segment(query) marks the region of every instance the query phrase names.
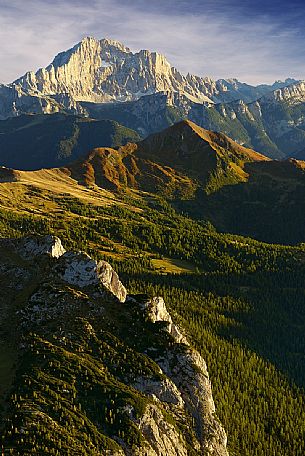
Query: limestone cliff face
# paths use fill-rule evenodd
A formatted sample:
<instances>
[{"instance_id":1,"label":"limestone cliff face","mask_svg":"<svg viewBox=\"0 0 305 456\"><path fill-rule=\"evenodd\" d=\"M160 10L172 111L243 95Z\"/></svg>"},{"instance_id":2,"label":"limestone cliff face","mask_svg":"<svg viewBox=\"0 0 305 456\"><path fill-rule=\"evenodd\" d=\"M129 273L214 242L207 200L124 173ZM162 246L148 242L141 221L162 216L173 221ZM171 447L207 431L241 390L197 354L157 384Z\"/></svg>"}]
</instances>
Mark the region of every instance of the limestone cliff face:
<instances>
[{"instance_id":1,"label":"limestone cliff face","mask_svg":"<svg viewBox=\"0 0 305 456\"><path fill-rule=\"evenodd\" d=\"M38 256L45 255L43 254L49 255L53 258L58 258L63 255L66 251L62 245L61 241L58 237L49 235L50 236L38 237L30 237L20 240L17 244L17 249L24 258L28 259L28 258L32 259Z\"/></svg>"},{"instance_id":2,"label":"limestone cliff face","mask_svg":"<svg viewBox=\"0 0 305 456\"><path fill-rule=\"evenodd\" d=\"M189 346L187 339L173 322L171 317L167 310L163 299L159 297L146 302L143 306L148 316L153 323L160 321L167 323L166 331L172 336L176 343L170 350L166 350L163 355L156 360L165 375L170 378L179 391L179 398L184 404L185 409L190 413L194 420L196 433L199 442L200 442L202 454L218 456L225 456L228 454L226 448L227 438L224 430L215 416L215 407L212 395L211 386L207 369L206 363L198 352Z\"/></svg>"},{"instance_id":3,"label":"limestone cliff face","mask_svg":"<svg viewBox=\"0 0 305 456\"><path fill-rule=\"evenodd\" d=\"M266 95L261 99L261 103L275 102L284 101L288 102L290 104L301 103L305 102L305 82L303 81L297 82L299 83L292 84L286 87L280 88Z\"/></svg>"},{"instance_id":4,"label":"limestone cliff face","mask_svg":"<svg viewBox=\"0 0 305 456\"><path fill-rule=\"evenodd\" d=\"M304 81L292 83L285 87L280 87L249 103L239 100L224 104L215 105L212 109L214 118L209 117L209 112L207 109L204 115L203 123L209 122L209 129L219 130L219 120L216 120L218 115L222 125L222 131L239 142L260 151L271 158L280 159L289 156L297 156L297 152L302 150L304 141L305 109L305 85ZM189 116L195 118L199 121L198 112L193 111ZM237 133L240 138L235 138Z\"/></svg>"},{"instance_id":5,"label":"limestone cliff face","mask_svg":"<svg viewBox=\"0 0 305 456\"><path fill-rule=\"evenodd\" d=\"M50 114L62 111L104 119L113 119L137 131L144 136L162 129L186 117L207 129L224 132L238 142L258 150L272 158L280 158L293 152L303 149L305 116L303 106L298 107L305 103L305 82L291 79L276 82L272 85L251 86L234 79L225 79L215 80L190 74L184 75L171 65L163 55L146 50L134 52L119 42L112 40L87 37L70 49L57 55L50 65L35 72L29 72L8 85L0 85L0 120L28 113L43 113ZM286 111L288 105L291 112Z\"/></svg>"},{"instance_id":6,"label":"limestone cliff face","mask_svg":"<svg viewBox=\"0 0 305 456\"><path fill-rule=\"evenodd\" d=\"M81 113L84 111L71 96L65 93L60 93L49 96L41 93L35 90L28 91L23 89L20 85L12 84L10 85L0 85L0 120L21 115L22 114L53 114L67 109L72 113Z\"/></svg>"},{"instance_id":7,"label":"limestone cliff face","mask_svg":"<svg viewBox=\"0 0 305 456\"><path fill-rule=\"evenodd\" d=\"M98 261L91 259L89 255L79 252L80 253L66 252L62 257L58 268L61 272L61 276L65 282L82 287L87 287L91 285L101 285L111 292L114 295L122 302L125 302L127 293L125 288L120 281L118 275L106 261Z\"/></svg>"},{"instance_id":8,"label":"limestone cliff face","mask_svg":"<svg viewBox=\"0 0 305 456\"><path fill-rule=\"evenodd\" d=\"M32 259L39 256L48 255L53 258L60 259L55 267L56 272L61 276L64 281L70 284L78 286L82 288L92 285L99 285L103 288L105 288L121 302L125 302L127 294L125 287L121 283L117 274L113 269L110 264L105 261L99 261L93 260L88 254L81 252L75 253L66 251L62 245L61 241L58 237L49 235L42 237L30 237L17 241L17 249L23 257Z\"/></svg>"},{"instance_id":9,"label":"limestone cliff face","mask_svg":"<svg viewBox=\"0 0 305 456\"><path fill-rule=\"evenodd\" d=\"M98 40L88 36L68 51L60 53L47 68L42 68L35 73L31 71L13 83L29 94L44 96L52 96L60 94L67 94L75 101L84 101L99 102L137 100L142 96L160 92L174 93L186 96L188 100L198 103L228 102L237 99L251 101L272 90L273 86L263 86L253 87L234 79L222 79L217 81L189 74L185 76L172 66L162 54L145 50L134 53L128 48L117 41L106 39Z\"/></svg>"},{"instance_id":10,"label":"limestone cliff face","mask_svg":"<svg viewBox=\"0 0 305 456\"><path fill-rule=\"evenodd\" d=\"M66 52L59 54L47 68L40 69L36 73L30 72L14 82L14 84L30 94L48 96L62 93L69 94L75 101L84 101L99 102L135 100L146 94L150 94L162 91L181 91L191 98L200 101L210 101L208 94L216 90L216 86L209 80L200 79L200 83L194 81L189 77L184 76L171 66L163 55L145 50L133 53L121 43L106 39L98 40L88 37Z\"/></svg>"},{"instance_id":11,"label":"limestone cliff face","mask_svg":"<svg viewBox=\"0 0 305 456\"><path fill-rule=\"evenodd\" d=\"M172 336L176 343L180 344L181 343L188 345L187 339L181 332L178 327L174 324L170 315L166 308L165 303L162 297L155 297L150 300L142 303L141 302L141 307L145 312L151 321L154 323L161 321L163 321L167 323L166 331Z\"/></svg>"},{"instance_id":12,"label":"limestone cliff face","mask_svg":"<svg viewBox=\"0 0 305 456\"><path fill-rule=\"evenodd\" d=\"M64 109L79 113L85 112L81 102L105 103L104 102L132 101L139 100L142 96L164 92L172 97L178 95L187 99L189 103L205 103L210 104L222 102L228 102L238 99L242 99L247 102L254 100L272 90L273 86L262 86L254 87L240 82L235 79L223 79L215 81L210 78L181 73L170 64L164 56L158 53L144 50L134 53L121 43L113 40L105 39L98 40L91 37L86 37L72 48L57 55L49 66L40 69L36 72L28 72L8 86L0 86L0 119L29 112L35 112L52 113Z\"/></svg>"},{"instance_id":13,"label":"limestone cliff face","mask_svg":"<svg viewBox=\"0 0 305 456\"><path fill-rule=\"evenodd\" d=\"M56 408L72 407L70 417L77 416L68 446L75 445L75 434L83 431L83 424L86 420L86 442L90 437L91 431L95 429L91 446L82 450L82 455L105 454L116 456L192 456L196 455L227 456L226 435L215 414L215 408L206 364L198 352L191 347L186 336L174 322L161 297L148 298L142 295L126 296L126 290L115 272L107 262L97 262L84 253L66 252L59 238L55 236L32 237L15 240L0 240L1 263L0 278L2 284L8 284L6 277L10 277L8 289L4 288L0 302L4 309L13 307L17 296L18 302L15 313L18 323L14 337L20 340L20 359L27 358L26 377L15 377L20 387L24 389L23 378L30 378L40 369L39 376L34 383L36 392L42 379L40 396L35 393L29 404L25 399L7 419L9 431L13 419L17 417L14 427L27 439L27 430L36 428L36 419L43 423L55 446L54 429L60 427L62 414L56 414L47 404L53 401ZM16 455L22 454L24 439L19 452L16 440L9 441ZM55 380L56 390L51 395L52 383L45 386L45 378ZM137 435L136 444L131 444L128 436ZM96 440L100 433L104 434L102 443L97 444ZM25 444L31 449L33 439ZM66 441L62 440L59 448L63 449ZM107 417L100 414L107 408ZM32 371L30 362L37 366ZM35 360L41 353L44 358ZM76 442L83 442L79 436Z\"/></svg>"}]
</instances>

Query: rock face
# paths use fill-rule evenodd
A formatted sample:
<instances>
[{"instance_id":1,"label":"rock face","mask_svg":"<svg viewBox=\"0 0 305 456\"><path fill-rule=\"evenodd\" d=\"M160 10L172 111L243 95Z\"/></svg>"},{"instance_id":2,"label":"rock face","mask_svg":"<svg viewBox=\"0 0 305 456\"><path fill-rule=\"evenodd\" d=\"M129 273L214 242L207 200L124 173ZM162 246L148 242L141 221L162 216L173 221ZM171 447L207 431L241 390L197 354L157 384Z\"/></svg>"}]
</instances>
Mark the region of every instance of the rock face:
<instances>
[{"instance_id":1,"label":"rock face","mask_svg":"<svg viewBox=\"0 0 305 456\"><path fill-rule=\"evenodd\" d=\"M187 339L183 335L180 330L173 322L171 317L166 308L165 303L162 297L155 297L150 300L141 304L142 309L146 312L149 318L153 323L161 321L166 322L167 326L166 330L173 338L177 343L183 343L188 345Z\"/></svg>"},{"instance_id":2,"label":"rock face","mask_svg":"<svg viewBox=\"0 0 305 456\"><path fill-rule=\"evenodd\" d=\"M74 285L78 285L80 287L86 287L92 285L98 285L100 284L108 290L122 302L125 302L127 293L125 288L120 281L118 275L106 261L98 261L94 260L88 255L82 252L76 253L68 252L63 255L59 268L62 272L61 273L62 278L67 282Z\"/></svg>"},{"instance_id":3,"label":"rock face","mask_svg":"<svg viewBox=\"0 0 305 456\"><path fill-rule=\"evenodd\" d=\"M9 85L0 87L0 119L18 115L23 112L37 112L49 113L57 112L63 108L75 112L81 113L86 112L80 102L89 102L98 103L137 100L142 96L164 92L171 95L176 94L185 97L190 102L211 104L242 99L247 102L254 100L277 87L287 86L289 82L277 83L272 86L262 86L254 87L240 82L235 79L222 79L217 81L189 74L185 76L173 67L169 63L163 55L145 50L134 53L128 48L117 41L106 39L98 40L91 37L87 37L70 49L57 55L48 67L39 69L36 73L29 72Z\"/></svg>"},{"instance_id":4,"label":"rock face","mask_svg":"<svg viewBox=\"0 0 305 456\"><path fill-rule=\"evenodd\" d=\"M58 237L49 235L50 236L38 237L32 237L23 239L19 242L18 249L24 258L33 258L37 256L45 255L49 255L54 258L58 258L63 255L66 251L62 245L61 241Z\"/></svg>"},{"instance_id":5,"label":"rock face","mask_svg":"<svg viewBox=\"0 0 305 456\"><path fill-rule=\"evenodd\" d=\"M64 104L67 108L70 104L71 111L74 111L75 104L69 97L62 95L54 97L50 97L32 92L25 91L18 85L12 84L10 85L0 85L0 120L10 117L14 117L24 113L39 114L39 113L50 114L63 110ZM65 103L62 103L56 100L57 98Z\"/></svg>"},{"instance_id":6,"label":"rock face","mask_svg":"<svg viewBox=\"0 0 305 456\"><path fill-rule=\"evenodd\" d=\"M215 407L212 395L211 386L205 362L202 358L199 353L191 349L181 349L175 346L175 349L167 352L166 356L159 359L158 362L164 373L169 376L179 389L185 402L185 407L192 416L195 422L197 438L201 444L202 454L224 456L228 454L226 449L227 439L225 432L221 425L215 416Z\"/></svg>"},{"instance_id":7,"label":"rock face","mask_svg":"<svg viewBox=\"0 0 305 456\"><path fill-rule=\"evenodd\" d=\"M294 104L294 103L298 104L304 102L305 102L305 81L301 81L297 83L294 83L286 87L279 88L265 95L262 99L263 102L274 102L285 101L290 104Z\"/></svg>"},{"instance_id":8,"label":"rock face","mask_svg":"<svg viewBox=\"0 0 305 456\"><path fill-rule=\"evenodd\" d=\"M149 442L149 446L145 447L139 451L135 451L133 455L144 456L187 456L188 452L181 437L175 428L174 425L166 421L163 415L158 407L154 405L149 405L146 410L145 413L137 423L145 439Z\"/></svg>"},{"instance_id":9,"label":"rock face","mask_svg":"<svg viewBox=\"0 0 305 456\"><path fill-rule=\"evenodd\" d=\"M89 37L84 39L71 49L58 55L47 68L38 70L35 74L31 71L13 83L28 93L47 95L68 94L76 101L102 102L136 100L142 96L162 91L175 92L180 92L192 100L199 102L211 102L213 98L223 100L220 94L225 93L224 98L229 89L237 91L238 82L228 81L215 82L207 78L201 78L191 75L183 76L179 71L172 67L163 55L145 50L133 54L129 48L118 42L106 39L98 40Z\"/></svg>"},{"instance_id":10,"label":"rock face","mask_svg":"<svg viewBox=\"0 0 305 456\"><path fill-rule=\"evenodd\" d=\"M304 131L305 125L305 83L301 81L292 84L286 87L277 89L250 103L246 103L242 100L236 101L229 103L216 105L208 110L207 109L202 122L210 126L209 128L218 130L221 122L223 126L223 132L234 138L239 142L262 152L269 157L278 159L294 155L303 148L305 135Z\"/></svg>"},{"instance_id":11,"label":"rock face","mask_svg":"<svg viewBox=\"0 0 305 456\"><path fill-rule=\"evenodd\" d=\"M99 261L93 260L88 254L81 252L76 253L70 252L66 252L59 238L55 236L48 235L48 236L24 238L17 242L17 250L24 259L32 259L40 256L47 255L53 258L60 259L55 269L62 279L68 283L82 288L92 285L100 285L105 288L121 302L125 302L127 294L126 288L121 283L117 274L113 269L110 264L105 261Z\"/></svg>"},{"instance_id":12,"label":"rock face","mask_svg":"<svg viewBox=\"0 0 305 456\"><path fill-rule=\"evenodd\" d=\"M185 405L180 392L176 385L169 379L165 378L161 380L156 380L139 378L137 382L133 383L133 387L147 395L155 397L162 402L175 405L181 408Z\"/></svg>"},{"instance_id":13,"label":"rock face","mask_svg":"<svg viewBox=\"0 0 305 456\"><path fill-rule=\"evenodd\" d=\"M173 323L170 315L167 310L163 299L159 297L147 302L143 306L149 319L154 323L160 321L169 322L166 330L174 339L176 343L171 349L166 351L157 361L164 374L169 377L176 386L180 394L186 408L193 418L195 423L197 437L201 445L202 454L206 455L225 456L228 454L226 448L227 440L225 432L221 425L215 416L215 407L212 395L211 386L205 362L197 351L189 347L187 340L181 333L178 327Z\"/></svg>"},{"instance_id":14,"label":"rock face","mask_svg":"<svg viewBox=\"0 0 305 456\"><path fill-rule=\"evenodd\" d=\"M21 455L25 446L36 453L35 439L31 439L31 428L38 434L42 422L45 433L44 450L49 442L62 453L73 448L75 454L79 454L80 444L84 455L94 454L138 456L227 456L225 432L215 416L215 409L206 365L199 353L190 346L186 338L174 322L161 297L149 299L142 295L128 297L124 305L126 291L115 272L108 263L95 261L83 253L66 252L59 238L52 236L0 241L0 281L5 285L0 299L1 309L12 309L16 300L14 317L18 323L14 336L20 345L20 359L27 360L21 368L21 378L17 372L12 397L19 397L18 388L28 388L30 399L17 404L12 402L3 436L4 445L14 449L14 454ZM98 285L112 293L116 299L107 294L96 293ZM24 436L20 441L11 435L12 423L17 435ZM66 421L67 417L74 422L72 434ZM65 428L64 438L57 432L61 425ZM30 392L34 383L35 393ZM21 262L23 267L16 266Z\"/></svg>"},{"instance_id":15,"label":"rock face","mask_svg":"<svg viewBox=\"0 0 305 456\"><path fill-rule=\"evenodd\" d=\"M261 85L254 87L234 79L221 79L216 81L209 78L189 74L184 75L171 65L163 55L145 50L134 53L121 43L112 40L87 37L70 49L57 55L50 65L35 72L29 72L9 85L0 85L0 120L26 113L39 113L50 114L62 111L103 119L114 119L144 135L160 130L173 123L186 117L205 128L217 131L222 131L241 144L254 148L273 158L281 158L301 149L304 141L304 128L305 108L299 108L300 104L305 104L305 82L288 79L284 82L278 81L272 85Z\"/></svg>"}]
</instances>

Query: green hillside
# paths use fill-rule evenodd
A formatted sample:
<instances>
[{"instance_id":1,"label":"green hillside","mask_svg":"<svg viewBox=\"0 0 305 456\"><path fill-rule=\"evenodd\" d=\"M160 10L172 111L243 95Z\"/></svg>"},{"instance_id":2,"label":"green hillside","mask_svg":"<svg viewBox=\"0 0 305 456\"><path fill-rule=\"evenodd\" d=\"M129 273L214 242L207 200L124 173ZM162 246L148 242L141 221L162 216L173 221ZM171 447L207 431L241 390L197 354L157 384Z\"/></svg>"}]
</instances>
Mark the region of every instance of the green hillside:
<instances>
[{"instance_id":1,"label":"green hillside","mask_svg":"<svg viewBox=\"0 0 305 456\"><path fill-rule=\"evenodd\" d=\"M305 251L303 246L293 247L266 244L247 238L218 233L211 225L196 221L179 214L160 196L136 192L128 194L115 195L105 190L71 185L70 192L59 181L57 186L45 176L42 184L16 182L0 184L1 199L1 236L20 236L27 233L57 233L69 248L76 250L83 249L95 257L107 259L119 272L130 293L143 292L164 297L168 306L192 339L194 345L206 359L211 378L217 413L227 432L230 454L241 456L284 455L301 455L305 452L304 336L304 267ZM60 354L56 346L45 346L43 340L33 340L34 357L29 364L33 367L30 384L16 384L39 404L38 399L46 397L44 390L48 384L50 402L58 381L70 382L74 364L66 359L67 354ZM65 438L74 450L82 439L81 426L87 419L81 408L73 422L77 434L51 434L54 450L59 452ZM39 357L44 354L56 364L56 370L42 371ZM59 412L65 421L70 420L64 399L60 399L61 407ZM93 366L87 375L87 381L90 385L95 375ZM20 407L19 392L10 407ZM180 275L172 274L171 269L173 264L180 268ZM75 362L83 364L83 359L75 357ZM32 438L31 448L39 448ZM77 394L85 394L85 385ZM85 454L94 455L93 451L86 450ZM83 403L80 395L78 402Z\"/></svg>"},{"instance_id":2,"label":"green hillside","mask_svg":"<svg viewBox=\"0 0 305 456\"><path fill-rule=\"evenodd\" d=\"M167 198L177 210L199 220L210 222L220 231L249 236L262 241L277 243L296 244L305 241L304 227L305 219L304 193L305 189L305 162L292 159L280 161L270 159L252 150L239 145L225 135L205 130L189 121L182 121L159 133L154 134L135 144L129 144L118 149L100 148L93 150L85 159L81 159L69 166L69 172L78 182L87 186L96 186L114 191L128 191L134 189L155 193Z\"/></svg>"},{"instance_id":3,"label":"green hillside","mask_svg":"<svg viewBox=\"0 0 305 456\"><path fill-rule=\"evenodd\" d=\"M12 168L29 170L50 167L60 166L87 154L93 148L102 145L114 147L139 139L138 134L114 121L108 120L97 121L89 118L63 114L54 114L52 115L25 115L0 122L0 165Z\"/></svg>"}]
</instances>

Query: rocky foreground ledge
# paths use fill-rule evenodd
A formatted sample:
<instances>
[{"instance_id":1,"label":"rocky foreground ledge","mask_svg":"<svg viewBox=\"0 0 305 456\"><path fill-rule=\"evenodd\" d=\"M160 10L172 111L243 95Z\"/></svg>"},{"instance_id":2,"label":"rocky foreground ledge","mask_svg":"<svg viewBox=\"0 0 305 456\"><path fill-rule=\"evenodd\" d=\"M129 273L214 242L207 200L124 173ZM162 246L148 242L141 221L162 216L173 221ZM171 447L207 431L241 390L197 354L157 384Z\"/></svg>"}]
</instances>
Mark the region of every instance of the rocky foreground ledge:
<instances>
[{"instance_id":1,"label":"rocky foreground ledge","mask_svg":"<svg viewBox=\"0 0 305 456\"><path fill-rule=\"evenodd\" d=\"M202 455L227 456L225 432L215 415L215 408L206 364L198 352L192 348L186 337L172 319L162 297L128 296L126 289L109 263L95 260L83 252L67 252L58 237L46 236L0 241L1 264L0 279L4 291L2 301L2 324L12 311L17 317L16 329L20 367L16 371L10 394L13 401L7 398L7 411L4 444L17 455L24 454L22 447L39 454L39 446L58 445L58 454L107 455L187 456ZM12 343L10 333L1 337ZM31 385L24 388L25 379ZM75 416L76 408L81 418ZM78 369L71 367L77 362ZM26 366L21 362L27 358ZM61 412L56 414L57 406ZM42 428L46 429L41 437Z\"/></svg>"}]
</instances>

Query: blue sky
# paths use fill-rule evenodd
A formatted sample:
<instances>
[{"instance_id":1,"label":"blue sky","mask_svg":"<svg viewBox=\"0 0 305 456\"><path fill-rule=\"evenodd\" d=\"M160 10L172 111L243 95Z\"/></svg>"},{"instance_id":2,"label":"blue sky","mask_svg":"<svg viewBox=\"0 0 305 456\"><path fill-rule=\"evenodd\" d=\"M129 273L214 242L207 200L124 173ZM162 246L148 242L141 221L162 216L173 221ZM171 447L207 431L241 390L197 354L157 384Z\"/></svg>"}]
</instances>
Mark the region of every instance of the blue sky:
<instances>
[{"instance_id":1,"label":"blue sky","mask_svg":"<svg viewBox=\"0 0 305 456\"><path fill-rule=\"evenodd\" d=\"M69 48L85 36L106 37L119 40L135 51L142 49L154 50L165 54L172 65L184 73L188 72L202 76L209 76L216 79L234 77L249 83L268 83L289 77L305 80L305 1L295 0L288 2L269 0L188 0L86 0L0 0L0 82L8 83L29 70L35 70L50 63L54 56L61 51Z\"/></svg>"}]
</instances>

